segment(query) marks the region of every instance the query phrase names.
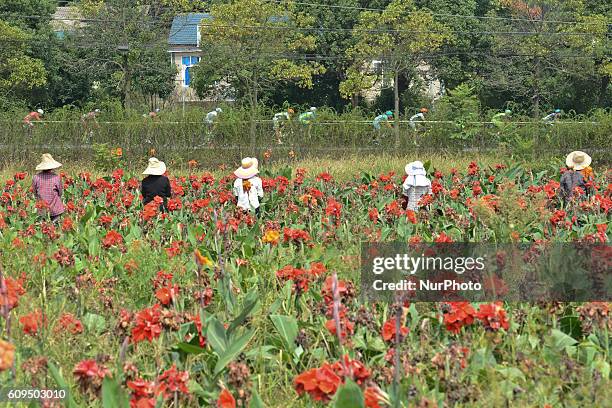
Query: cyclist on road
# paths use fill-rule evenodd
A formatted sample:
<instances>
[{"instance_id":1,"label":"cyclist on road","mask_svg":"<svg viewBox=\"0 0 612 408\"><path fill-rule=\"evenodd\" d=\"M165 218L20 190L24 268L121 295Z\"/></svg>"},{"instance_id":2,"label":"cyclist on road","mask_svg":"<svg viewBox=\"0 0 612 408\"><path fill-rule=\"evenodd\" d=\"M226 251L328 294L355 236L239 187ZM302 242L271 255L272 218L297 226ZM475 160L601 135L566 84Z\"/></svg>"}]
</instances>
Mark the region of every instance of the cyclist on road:
<instances>
[{"instance_id":1,"label":"cyclist on road","mask_svg":"<svg viewBox=\"0 0 612 408\"><path fill-rule=\"evenodd\" d=\"M502 112L495 114L491 119L491 123L499 129L503 129L505 125L510 118L512 113L511 110L506 109L504 112Z\"/></svg>"},{"instance_id":2,"label":"cyclist on road","mask_svg":"<svg viewBox=\"0 0 612 408\"><path fill-rule=\"evenodd\" d=\"M27 131L28 136L31 136L34 125L31 121L38 121L42 120L42 116L45 112L41 109L36 110L38 111L33 111L29 113L25 116L23 120L24 126Z\"/></svg>"},{"instance_id":3,"label":"cyclist on road","mask_svg":"<svg viewBox=\"0 0 612 408\"><path fill-rule=\"evenodd\" d=\"M552 125L554 121L555 121L560 118L561 114L561 110L559 109L555 109L554 111L543 118L542 119L545 123L550 124Z\"/></svg>"},{"instance_id":4,"label":"cyclist on road","mask_svg":"<svg viewBox=\"0 0 612 408\"><path fill-rule=\"evenodd\" d=\"M276 113L273 117L273 128L279 145L283 143L282 140L282 134L287 124L290 120L292 115L294 114L294 110L292 108L288 108L287 111L283 112Z\"/></svg>"},{"instance_id":5,"label":"cyclist on road","mask_svg":"<svg viewBox=\"0 0 612 408\"><path fill-rule=\"evenodd\" d=\"M425 113L428 113L428 109L424 107L420 109L419 113L416 114L412 116L409 120L409 124L411 128L415 131L417 130L416 126L416 122L417 120L424 121L425 119Z\"/></svg>"},{"instance_id":6,"label":"cyclist on road","mask_svg":"<svg viewBox=\"0 0 612 408\"><path fill-rule=\"evenodd\" d=\"M382 114L375 117L372 123L372 125L376 131L373 142L378 145L379 141L379 137L381 129L381 125L383 122L388 129L392 127L389 120L393 118L393 111L387 111Z\"/></svg>"},{"instance_id":7,"label":"cyclist on road","mask_svg":"<svg viewBox=\"0 0 612 408\"><path fill-rule=\"evenodd\" d=\"M310 110L299 115L298 119L299 121L302 125L307 127L307 134L309 138L310 136L313 121L316 119L316 114L317 108L315 107L311 107Z\"/></svg>"},{"instance_id":8,"label":"cyclist on road","mask_svg":"<svg viewBox=\"0 0 612 408\"><path fill-rule=\"evenodd\" d=\"M97 122L97 116L101 113L100 109L95 109L95 110L82 115L81 119L85 132L86 136L92 137L94 133L94 129L99 129L99 126Z\"/></svg>"}]
</instances>

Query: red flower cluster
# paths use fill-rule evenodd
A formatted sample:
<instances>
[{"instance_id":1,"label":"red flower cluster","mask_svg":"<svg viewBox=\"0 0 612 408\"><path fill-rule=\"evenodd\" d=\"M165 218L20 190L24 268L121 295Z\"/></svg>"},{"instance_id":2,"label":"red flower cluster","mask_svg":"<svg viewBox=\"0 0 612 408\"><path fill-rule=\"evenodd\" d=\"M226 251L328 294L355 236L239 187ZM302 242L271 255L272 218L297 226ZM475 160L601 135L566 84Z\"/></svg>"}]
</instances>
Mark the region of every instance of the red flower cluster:
<instances>
[{"instance_id":1,"label":"red flower cluster","mask_svg":"<svg viewBox=\"0 0 612 408\"><path fill-rule=\"evenodd\" d=\"M105 377L110 377L111 375L110 370L106 367L100 364L100 365L94 360L84 360L78 363L73 369L73 373L82 391L91 390L95 395L100 389L103 381Z\"/></svg>"},{"instance_id":2,"label":"red flower cluster","mask_svg":"<svg viewBox=\"0 0 612 408\"><path fill-rule=\"evenodd\" d=\"M67 331L73 334L79 334L83 332L83 326L80 320L77 319L73 314L69 313L65 313L58 319L58 324L55 329L56 332Z\"/></svg>"},{"instance_id":3,"label":"red flower cluster","mask_svg":"<svg viewBox=\"0 0 612 408\"><path fill-rule=\"evenodd\" d=\"M184 394L188 395L189 391L187 385L189 378L189 373L186 371L178 371L174 364L172 367L158 376L155 382L145 380L140 378L127 382L127 386L133 391L130 400L130 406L137 408L152 408L156 406L156 399L160 394L165 398L169 398L175 393Z\"/></svg>"},{"instance_id":4,"label":"red flower cluster","mask_svg":"<svg viewBox=\"0 0 612 408\"><path fill-rule=\"evenodd\" d=\"M39 330L42 326L46 326L47 322L46 318L43 318L42 312L39 310L30 313L19 318L19 322L23 327L23 332L28 335L35 336Z\"/></svg>"},{"instance_id":5,"label":"red flower cluster","mask_svg":"<svg viewBox=\"0 0 612 408\"><path fill-rule=\"evenodd\" d=\"M295 243L304 242L310 241L311 239L310 235L307 231L299 229L284 228L283 233L283 237L285 242L291 241Z\"/></svg>"},{"instance_id":6,"label":"red flower cluster","mask_svg":"<svg viewBox=\"0 0 612 408\"><path fill-rule=\"evenodd\" d=\"M382 330L381 334L384 341L391 342L395 341L396 333L397 333L396 328L396 322L394 317L392 317L383 324ZM406 336L407 336L409 332L409 328L404 326L400 326L400 340Z\"/></svg>"},{"instance_id":7,"label":"red flower cluster","mask_svg":"<svg viewBox=\"0 0 612 408\"><path fill-rule=\"evenodd\" d=\"M117 232L113 230L109 230L111 231L108 231L104 239L103 240L103 245L105 248L109 248L115 246L121 245L123 242L123 237Z\"/></svg>"},{"instance_id":8,"label":"red flower cluster","mask_svg":"<svg viewBox=\"0 0 612 408\"><path fill-rule=\"evenodd\" d=\"M292 280L294 283L293 291L298 291L302 293L307 291L309 283L326 272L325 266L321 263L317 262L313 262L310 269L295 268L289 264L276 272L276 277L282 281Z\"/></svg>"},{"instance_id":9,"label":"red flower cluster","mask_svg":"<svg viewBox=\"0 0 612 408\"><path fill-rule=\"evenodd\" d=\"M146 340L150 342L155 338L160 336L162 329L160 319L160 314L159 305L157 304L152 307L144 309L136 314L135 321L135 325L132 330L132 341L135 343Z\"/></svg>"},{"instance_id":10,"label":"red flower cluster","mask_svg":"<svg viewBox=\"0 0 612 408\"><path fill-rule=\"evenodd\" d=\"M179 288L177 284L170 286L165 286L158 289L155 293L156 298L162 305L167 306L171 303L175 302L179 292Z\"/></svg>"},{"instance_id":11,"label":"red flower cluster","mask_svg":"<svg viewBox=\"0 0 612 408\"><path fill-rule=\"evenodd\" d=\"M345 382L346 378L351 378L358 384L362 385L369 378L371 373L363 364L356 360L351 360L348 356L344 356L342 360L333 364L325 363L320 367L311 369L298 375L294 381L294 385L299 396L307 392L315 401L329 402L341 384Z\"/></svg>"},{"instance_id":12,"label":"red flower cluster","mask_svg":"<svg viewBox=\"0 0 612 408\"><path fill-rule=\"evenodd\" d=\"M0 312L8 305L8 309L6 313L16 307L17 307L19 298L26 293L25 292L23 285L24 278L18 279L18 280L8 277L3 277L4 283L0 281Z\"/></svg>"},{"instance_id":13,"label":"red flower cluster","mask_svg":"<svg viewBox=\"0 0 612 408\"><path fill-rule=\"evenodd\" d=\"M469 302L450 302L445 304L446 307L451 309L444 313L444 322L447 330L457 335L463 326L470 325L473 323L476 312Z\"/></svg>"},{"instance_id":14,"label":"red flower cluster","mask_svg":"<svg viewBox=\"0 0 612 408\"><path fill-rule=\"evenodd\" d=\"M508 330L509 326L509 322L507 318L506 313L502 306L502 302L494 302L496 303L486 304L480 305L478 312L474 315L484 324L485 328L492 330L498 330L501 328Z\"/></svg>"}]
</instances>

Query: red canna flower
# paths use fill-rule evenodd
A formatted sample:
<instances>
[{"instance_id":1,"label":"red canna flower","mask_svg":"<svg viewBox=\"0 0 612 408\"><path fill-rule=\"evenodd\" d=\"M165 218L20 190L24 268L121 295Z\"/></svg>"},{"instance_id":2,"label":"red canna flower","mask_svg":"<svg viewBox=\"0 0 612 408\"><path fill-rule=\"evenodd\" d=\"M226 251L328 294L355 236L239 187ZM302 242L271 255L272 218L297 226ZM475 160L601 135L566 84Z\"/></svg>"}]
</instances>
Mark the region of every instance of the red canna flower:
<instances>
[{"instance_id":1,"label":"red canna flower","mask_svg":"<svg viewBox=\"0 0 612 408\"><path fill-rule=\"evenodd\" d=\"M443 232L442 232L435 238L434 242L437 243L451 243L453 242L452 238L447 235Z\"/></svg>"},{"instance_id":2,"label":"red canna flower","mask_svg":"<svg viewBox=\"0 0 612 408\"><path fill-rule=\"evenodd\" d=\"M123 237L117 232L113 230L109 230L111 231L108 231L104 239L103 240L103 247L108 248L119 245L123 243Z\"/></svg>"},{"instance_id":3,"label":"red canna flower","mask_svg":"<svg viewBox=\"0 0 612 408\"><path fill-rule=\"evenodd\" d=\"M83 326L80 320L77 319L73 314L69 313L65 313L58 319L58 324L55 329L56 332L67 331L73 334L79 334L83 332Z\"/></svg>"},{"instance_id":4,"label":"red canna flower","mask_svg":"<svg viewBox=\"0 0 612 408\"><path fill-rule=\"evenodd\" d=\"M34 336L38 333L39 329L47 324L46 318L43 318L42 312L39 310L30 313L19 318L19 322L23 327L23 333L29 335Z\"/></svg>"},{"instance_id":5,"label":"red canna flower","mask_svg":"<svg viewBox=\"0 0 612 408\"><path fill-rule=\"evenodd\" d=\"M4 281L4 286L0 280L0 312L7 306L9 307L6 313L16 307L17 307L19 298L26 293L23 287L23 278L18 280L8 277L1 277Z\"/></svg>"},{"instance_id":6,"label":"red canna flower","mask_svg":"<svg viewBox=\"0 0 612 408\"><path fill-rule=\"evenodd\" d=\"M189 373L186 371L178 371L174 364L171 368L163 372L157 379L158 386L157 391L165 395L166 397L175 392L179 392L182 394L190 394L187 385L189 378Z\"/></svg>"},{"instance_id":7,"label":"red canna flower","mask_svg":"<svg viewBox=\"0 0 612 408\"><path fill-rule=\"evenodd\" d=\"M498 330L501 328L508 330L509 324L505 311L502 306L502 302L496 302L489 304L484 304L480 305L479 309L475 316L485 325L485 328L492 330Z\"/></svg>"},{"instance_id":8,"label":"red canna flower","mask_svg":"<svg viewBox=\"0 0 612 408\"><path fill-rule=\"evenodd\" d=\"M333 177L329 173L325 172L322 172L315 177L315 181L329 182L332 181Z\"/></svg>"},{"instance_id":9,"label":"red canna flower","mask_svg":"<svg viewBox=\"0 0 612 408\"><path fill-rule=\"evenodd\" d=\"M378 209L374 208L370 208L368 212L368 214L370 221L375 222L378 220L379 216L379 214Z\"/></svg>"},{"instance_id":10,"label":"red canna flower","mask_svg":"<svg viewBox=\"0 0 612 408\"><path fill-rule=\"evenodd\" d=\"M236 408L236 401L232 394L225 388L223 388L223 389L219 395L219 397L217 401L217 408Z\"/></svg>"},{"instance_id":11,"label":"red canna flower","mask_svg":"<svg viewBox=\"0 0 612 408\"><path fill-rule=\"evenodd\" d=\"M382 330L382 334L383 340L388 341L386 342L391 342L395 341L396 333L396 322L395 318L391 318L383 324ZM406 336L409 332L409 328L404 326L400 326L400 340Z\"/></svg>"},{"instance_id":12,"label":"red canna flower","mask_svg":"<svg viewBox=\"0 0 612 408\"><path fill-rule=\"evenodd\" d=\"M150 308L144 309L136 314L135 321L135 325L131 332L132 336L132 341L135 343L146 340L150 342L155 338L160 336L162 329L160 321L160 316L159 305L157 304Z\"/></svg>"},{"instance_id":13,"label":"red canna flower","mask_svg":"<svg viewBox=\"0 0 612 408\"><path fill-rule=\"evenodd\" d=\"M449 309L444 315L444 322L447 330L457 335L463 326L472 324L473 323L476 312L469 302L450 302L445 304Z\"/></svg>"},{"instance_id":14,"label":"red canna flower","mask_svg":"<svg viewBox=\"0 0 612 408\"><path fill-rule=\"evenodd\" d=\"M365 406L367 408L381 408L383 407L379 404L382 399L378 390L377 387L367 387L364 392Z\"/></svg>"},{"instance_id":15,"label":"red canna flower","mask_svg":"<svg viewBox=\"0 0 612 408\"><path fill-rule=\"evenodd\" d=\"M160 303L165 306L169 305L171 303L175 302L179 291L177 284L173 286L169 286L160 288L156 291L155 296Z\"/></svg>"},{"instance_id":16,"label":"red canna flower","mask_svg":"<svg viewBox=\"0 0 612 408\"><path fill-rule=\"evenodd\" d=\"M407 210L406 213L406 218L410 223L415 224L418 222L417 219L416 213L412 210Z\"/></svg>"}]
</instances>

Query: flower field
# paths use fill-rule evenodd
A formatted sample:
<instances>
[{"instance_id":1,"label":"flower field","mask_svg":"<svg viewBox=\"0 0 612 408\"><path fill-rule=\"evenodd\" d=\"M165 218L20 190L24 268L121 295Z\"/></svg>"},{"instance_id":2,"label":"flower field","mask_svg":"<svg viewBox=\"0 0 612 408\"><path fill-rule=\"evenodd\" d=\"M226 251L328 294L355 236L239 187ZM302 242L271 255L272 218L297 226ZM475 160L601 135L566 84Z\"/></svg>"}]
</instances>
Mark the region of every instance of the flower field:
<instances>
[{"instance_id":1,"label":"flower field","mask_svg":"<svg viewBox=\"0 0 612 408\"><path fill-rule=\"evenodd\" d=\"M400 204L402 174L359 174L349 180L336 180L333 174L286 168L262 175L265 193L260 218L236 211L231 190L233 179L191 169L190 174L170 175L173 196L168 203L169 213L159 213L157 204L141 207L138 176L120 168L101 178L88 173L62 174L66 212L57 224L38 221L28 173L17 173L2 182L0 201L0 384L11 387L68 388L66 401L44 401L43 406L94 407L304 407L317 406L360 407L509 406L542 407L607 407L612 399L610 383L610 303L540 303L364 303L359 294L360 243L364 241L443 242L609 242L612 201L612 172L598 173L588 199L561 207L557 198L558 174L528 172L519 166L472 164L443 173L429 165L433 194L422 199L430 210L417 213L403 210Z\"/></svg>"}]
</instances>

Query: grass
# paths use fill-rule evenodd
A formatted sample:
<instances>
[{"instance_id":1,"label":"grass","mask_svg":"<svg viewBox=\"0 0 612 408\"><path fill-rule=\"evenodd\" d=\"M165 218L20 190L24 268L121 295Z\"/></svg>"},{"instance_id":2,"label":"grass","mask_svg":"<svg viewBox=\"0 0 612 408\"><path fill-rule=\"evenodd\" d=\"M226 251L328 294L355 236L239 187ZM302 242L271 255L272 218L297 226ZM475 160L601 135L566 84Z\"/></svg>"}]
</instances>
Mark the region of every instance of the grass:
<instances>
[{"instance_id":1,"label":"grass","mask_svg":"<svg viewBox=\"0 0 612 408\"><path fill-rule=\"evenodd\" d=\"M289 165L292 169L303 168L310 174L317 174L321 172L329 172L337 181L348 181L363 172L375 175L391 172L402 174L407 163L417 160L424 162L430 161L432 167L445 173L453 168L465 169L471 161L475 161L482 167L504 162L503 158L488 154L475 154L447 155L439 154L418 156L413 154L409 155L401 155L381 154L383 155L351 155L339 157L291 159L286 157L278 158L272 157L269 162L260 159L260 171L269 170L273 175ZM77 174L85 171L90 172L95 176L107 176L111 171L97 169L91 161L65 162L59 157L55 158L64 164L62 170L70 174ZM228 160L225 164L218 166L210 166L205 163L199 163L193 172L200 173L208 171L220 178L228 174L241 164L236 160ZM33 174L36 163L17 162L3 167L0 171L0 178L6 179L11 177L16 172L23 171ZM169 171L175 175L188 175L190 171L185 163L190 159L186 158L182 160L171 159L166 161ZM143 156L142 160L121 162L121 167L137 176L146 168L147 158ZM526 163L526 167L535 166L542 166L541 162ZM556 167L563 165L561 157Z\"/></svg>"}]
</instances>

